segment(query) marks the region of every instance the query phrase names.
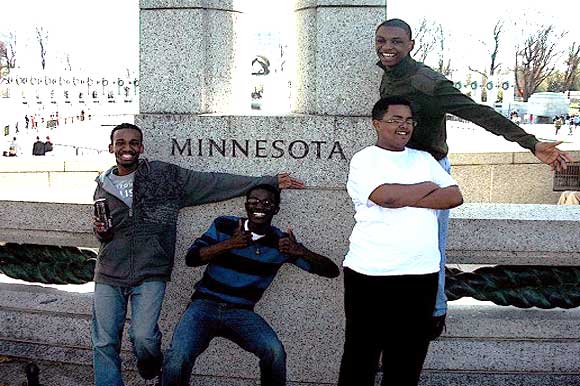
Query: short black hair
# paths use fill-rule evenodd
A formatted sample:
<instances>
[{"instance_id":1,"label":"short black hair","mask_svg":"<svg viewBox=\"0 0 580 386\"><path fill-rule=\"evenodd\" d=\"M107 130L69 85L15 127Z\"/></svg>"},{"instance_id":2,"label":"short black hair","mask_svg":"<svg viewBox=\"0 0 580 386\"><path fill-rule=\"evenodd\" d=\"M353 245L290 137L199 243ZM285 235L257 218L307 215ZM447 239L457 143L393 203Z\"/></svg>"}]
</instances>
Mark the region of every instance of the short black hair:
<instances>
[{"instance_id":1,"label":"short black hair","mask_svg":"<svg viewBox=\"0 0 580 386\"><path fill-rule=\"evenodd\" d=\"M279 206L281 198L280 191L279 189L272 185L268 184L259 184L249 189L246 194L246 199L250 197L251 192L261 189L261 190L265 190L272 193L274 196L276 206Z\"/></svg>"},{"instance_id":2,"label":"short black hair","mask_svg":"<svg viewBox=\"0 0 580 386\"><path fill-rule=\"evenodd\" d=\"M376 33L380 27L395 27L403 29L408 35L410 40L412 40L412 31L410 25L401 19L394 18L385 21L378 25L375 32Z\"/></svg>"},{"instance_id":3,"label":"short black hair","mask_svg":"<svg viewBox=\"0 0 580 386\"><path fill-rule=\"evenodd\" d=\"M141 129L137 126L133 124L127 123L122 123L113 128L113 129L110 134L111 145L113 142L113 137L115 132L122 129L130 129L135 130L139 132L141 137L141 140L143 140L143 133Z\"/></svg>"},{"instance_id":4,"label":"short black hair","mask_svg":"<svg viewBox=\"0 0 580 386\"><path fill-rule=\"evenodd\" d=\"M381 120L384 116L390 105L401 105L408 106L411 110L411 112L414 116L414 110L413 105L409 99L399 96L388 96L381 99L374 104L372 111L372 118L376 120Z\"/></svg>"}]
</instances>

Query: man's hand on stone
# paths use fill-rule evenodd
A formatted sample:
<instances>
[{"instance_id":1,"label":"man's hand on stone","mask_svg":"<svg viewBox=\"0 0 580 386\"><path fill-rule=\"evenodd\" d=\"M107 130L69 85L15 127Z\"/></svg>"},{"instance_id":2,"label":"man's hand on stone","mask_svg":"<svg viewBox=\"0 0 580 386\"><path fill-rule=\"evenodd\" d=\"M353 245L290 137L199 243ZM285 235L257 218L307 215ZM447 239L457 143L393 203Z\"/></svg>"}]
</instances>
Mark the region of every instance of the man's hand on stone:
<instances>
[{"instance_id":1,"label":"man's hand on stone","mask_svg":"<svg viewBox=\"0 0 580 386\"><path fill-rule=\"evenodd\" d=\"M573 162L572 158L569 154L558 149L557 146L564 142L558 141L556 142L539 142L535 145L535 149L534 153L537 158L544 163L551 166L552 170L558 171L566 170L567 164Z\"/></svg>"},{"instance_id":2,"label":"man's hand on stone","mask_svg":"<svg viewBox=\"0 0 580 386\"><path fill-rule=\"evenodd\" d=\"M278 185L279 189L303 189L304 187L304 182L301 180L290 176L291 173L287 172L282 172L277 175L278 179Z\"/></svg>"}]
</instances>

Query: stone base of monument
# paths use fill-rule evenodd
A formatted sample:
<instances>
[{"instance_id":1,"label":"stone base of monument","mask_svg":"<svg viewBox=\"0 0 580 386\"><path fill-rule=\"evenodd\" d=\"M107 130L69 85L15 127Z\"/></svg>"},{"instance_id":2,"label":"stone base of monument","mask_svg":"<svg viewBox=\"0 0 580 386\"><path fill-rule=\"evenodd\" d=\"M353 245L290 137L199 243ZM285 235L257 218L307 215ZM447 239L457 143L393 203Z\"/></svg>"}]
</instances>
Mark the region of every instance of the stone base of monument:
<instances>
[{"instance_id":1,"label":"stone base of monument","mask_svg":"<svg viewBox=\"0 0 580 386\"><path fill-rule=\"evenodd\" d=\"M528 374L489 374L473 372L440 372L427 370L423 372L419 386L447 386L451 385L474 386L519 386L523 385L530 386L539 386L554 385L571 386L579 384L580 378L576 375ZM92 369L88 366L68 364L46 361L36 361L40 369L40 381L43 386L88 386L93 384ZM0 385L9 385L20 386L25 381L24 368L29 362L25 360L9 357L7 361L0 363ZM192 376L191 386L258 386L259 382L253 380L241 379L235 380L229 379L225 380L218 377L202 377ZM125 371L124 380L126 386L143 386L144 382L135 371ZM289 382L287 386L324 385L331 385L325 383L309 384ZM379 374L375 385L379 385L383 375Z\"/></svg>"},{"instance_id":2,"label":"stone base of monument","mask_svg":"<svg viewBox=\"0 0 580 386\"><path fill-rule=\"evenodd\" d=\"M484 303L476 305L463 305L451 302L446 334L431 345L421 385L580 385L580 333L578 325L580 309L564 310L519 309L512 307L501 307ZM0 299L0 317L2 328L0 332L0 354L12 360L0 362L0 385L19 385L24 378L23 366L30 361L37 363L41 369L41 381L46 386L85 386L91 384L90 311L91 295L69 293L53 289L13 284L2 284L0 288L2 292ZM257 386L258 368L256 359L228 342L217 338L197 363L193 385L238 386ZM289 385L332 385L336 380L340 352L328 351L324 360L312 358L312 363L295 363L299 360L290 348L298 342L285 342L289 348ZM127 386L144 384L136 372L129 344L126 338L123 343L123 357ZM320 335L335 335L338 341L342 340L342 330L333 332L325 331ZM303 373L305 366L318 376L312 378ZM169 336L165 330L164 347L168 342ZM286 333L280 330L281 339L285 341ZM333 344L333 350L340 346Z\"/></svg>"},{"instance_id":3,"label":"stone base of monument","mask_svg":"<svg viewBox=\"0 0 580 386\"><path fill-rule=\"evenodd\" d=\"M447 332L432 345L425 366L425 385L580 385L580 309L519 309L511 306L499 307L486 302L475 305L460 300L451 303ZM0 355L38 362L47 367L43 384L65 386L68 377L71 385L87 385L91 375L90 319L92 295L22 284L0 284ZM542 205L485 205L468 204L452 212L448 250L451 264L506 264L578 266L580 243L577 234L580 208ZM343 339L342 280L321 279L289 267L284 267L256 309L274 326L287 349L289 385L332 385L337 379ZM90 230L91 205L65 204L47 204L0 201L4 221L0 225L0 241L22 243L95 247L95 241ZM291 226L306 245L313 245L340 264L352 224L352 215L346 193L337 191L326 191L323 199L314 200L310 191L285 192L285 198L292 207L304 206L304 212L280 213L280 223ZM164 347L168 345L175 322L187 304L194 283L203 271L184 267L183 255L194 234L200 234L215 216L222 213L238 213L244 208L241 198L226 202L185 210L180 214L176 265L164 304L161 323ZM217 338L196 364L195 373L198 385L233 386L255 386L259 377L257 360L230 342ZM349 209L335 211L332 236L316 243L312 238L320 226L305 221L309 213L319 212L328 213L337 207ZM0 362L0 384L18 385L13 362ZM121 353L128 376L134 373L134 362L126 332ZM67 370L65 365L78 366L78 370ZM64 367L61 373L51 368Z\"/></svg>"}]
</instances>

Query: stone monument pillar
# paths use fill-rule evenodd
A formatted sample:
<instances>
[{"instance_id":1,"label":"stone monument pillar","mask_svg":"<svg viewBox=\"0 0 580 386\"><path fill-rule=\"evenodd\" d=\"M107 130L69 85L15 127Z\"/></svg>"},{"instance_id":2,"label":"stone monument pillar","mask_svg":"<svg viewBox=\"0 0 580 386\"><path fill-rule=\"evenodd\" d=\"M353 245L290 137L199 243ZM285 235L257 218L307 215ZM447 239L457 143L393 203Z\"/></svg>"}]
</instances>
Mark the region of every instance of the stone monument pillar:
<instances>
[{"instance_id":1,"label":"stone monument pillar","mask_svg":"<svg viewBox=\"0 0 580 386\"><path fill-rule=\"evenodd\" d=\"M158 1L154 0L140 0L140 76L141 80L140 105L140 112L144 114L172 113L183 114L195 114L231 110L240 99L245 97L243 81L250 73L250 63L242 46L248 41L243 38L243 12L239 7L240 1L196 0L181 1L177 0Z\"/></svg>"},{"instance_id":2,"label":"stone monument pillar","mask_svg":"<svg viewBox=\"0 0 580 386\"><path fill-rule=\"evenodd\" d=\"M298 66L298 79L293 80L297 114L269 115L263 111L258 115L233 115L233 104L250 106L250 88L239 81L250 76L252 53L246 50L241 24L246 16L241 8L251 1L141 0L140 114L135 119L144 132L145 157L169 162L200 171L232 173L257 176L288 171L305 181L307 189L282 192L281 210L273 222L283 230L291 228L299 241L340 264L346 252L354 212L345 188L349 160L355 152L375 142L375 133L370 123L370 111L378 96L380 75L373 43L375 26L385 18L385 1L300 1L295 4ZM284 266L256 309L274 328L283 342L288 356L288 381L314 385L334 383L337 378L343 336L342 279L324 279ZM214 218L220 215L245 216L243 198L181 210L178 224L175 267L164 303L161 323L166 348L176 323L189 301L195 283L204 269L185 267L184 257L187 247L208 228ZM256 358L231 343L217 339L195 365L196 380L218 386L251 386L259 377ZM292 17L287 14L270 17Z\"/></svg>"},{"instance_id":3,"label":"stone monument pillar","mask_svg":"<svg viewBox=\"0 0 580 386\"><path fill-rule=\"evenodd\" d=\"M369 110L378 98L378 87L381 71L375 64L377 57L374 47L374 32L377 25L385 19L386 1L382 0L351 1L347 0L295 0L296 31L296 49L297 55L295 89L293 91L293 111L297 113L331 115L370 115Z\"/></svg>"}]
</instances>

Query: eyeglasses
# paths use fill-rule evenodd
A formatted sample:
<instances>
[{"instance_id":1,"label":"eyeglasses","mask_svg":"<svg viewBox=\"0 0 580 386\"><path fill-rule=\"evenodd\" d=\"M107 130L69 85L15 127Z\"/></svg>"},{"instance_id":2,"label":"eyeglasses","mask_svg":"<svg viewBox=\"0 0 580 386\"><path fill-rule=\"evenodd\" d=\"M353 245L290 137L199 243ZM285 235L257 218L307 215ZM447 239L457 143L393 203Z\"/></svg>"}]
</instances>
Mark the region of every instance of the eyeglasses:
<instances>
[{"instance_id":1,"label":"eyeglasses","mask_svg":"<svg viewBox=\"0 0 580 386\"><path fill-rule=\"evenodd\" d=\"M267 199L262 200L257 198L249 198L246 200L246 204L253 206L260 204L264 207L267 208L272 208L276 206L276 203Z\"/></svg>"},{"instance_id":2,"label":"eyeglasses","mask_svg":"<svg viewBox=\"0 0 580 386\"><path fill-rule=\"evenodd\" d=\"M383 120L379 120L387 123L392 124L403 125L415 127L417 126L418 122L412 119L406 119L406 120L399 118L391 118L393 119Z\"/></svg>"}]
</instances>

